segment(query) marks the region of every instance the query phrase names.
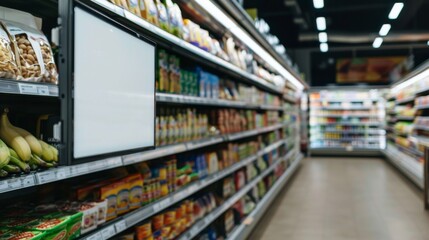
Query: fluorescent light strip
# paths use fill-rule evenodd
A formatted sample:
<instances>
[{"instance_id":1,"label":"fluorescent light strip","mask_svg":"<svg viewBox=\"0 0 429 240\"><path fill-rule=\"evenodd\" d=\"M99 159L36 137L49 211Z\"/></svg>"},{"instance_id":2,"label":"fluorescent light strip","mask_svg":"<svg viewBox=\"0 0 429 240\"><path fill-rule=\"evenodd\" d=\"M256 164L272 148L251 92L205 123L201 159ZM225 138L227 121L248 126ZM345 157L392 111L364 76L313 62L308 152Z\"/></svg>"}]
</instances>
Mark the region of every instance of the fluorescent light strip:
<instances>
[{"instance_id":1,"label":"fluorescent light strip","mask_svg":"<svg viewBox=\"0 0 429 240\"><path fill-rule=\"evenodd\" d=\"M394 4L388 16L389 19L397 19L401 11L404 6L404 3L400 2L398 2Z\"/></svg>"},{"instance_id":2,"label":"fluorescent light strip","mask_svg":"<svg viewBox=\"0 0 429 240\"><path fill-rule=\"evenodd\" d=\"M317 28L319 31L323 31L326 30L326 21L325 17L317 17L316 20Z\"/></svg>"},{"instance_id":3,"label":"fluorescent light strip","mask_svg":"<svg viewBox=\"0 0 429 240\"><path fill-rule=\"evenodd\" d=\"M328 44L326 43L322 43L321 42L320 47L321 52L327 52L328 50Z\"/></svg>"},{"instance_id":4,"label":"fluorescent light strip","mask_svg":"<svg viewBox=\"0 0 429 240\"><path fill-rule=\"evenodd\" d=\"M328 37L326 32L321 32L318 34L319 42L322 43L326 43L328 41Z\"/></svg>"},{"instance_id":5,"label":"fluorescent light strip","mask_svg":"<svg viewBox=\"0 0 429 240\"><path fill-rule=\"evenodd\" d=\"M383 42L383 38L379 37L375 38L375 39L373 43L373 47L375 48L379 48L382 44Z\"/></svg>"},{"instance_id":6,"label":"fluorescent light strip","mask_svg":"<svg viewBox=\"0 0 429 240\"><path fill-rule=\"evenodd\" d=\"M429 68L422 72L397 85L392 88L392 92L395 93L402 89L411 85L421 80L429 77Z\"/></svg>"},{"instance_id":7,"label":"fluorescent light strip","mask_svg":"<svg viewBox=\"0 0 429 240\"><path fill-rule=\"evenodd\" d=\"M324 0L313 0L313 4L316 9L320 9L324 7Z\"/></svg>"},{"instance_id":8,"label":"fluorescent light strip","mask_svg":"<svg viewBox=\"0 0 429 240\"><path fill-rule=\"evenodd\" d=\"M244 43L251 49L260 57L263 59L288 81L289 81L299 89L301 90L304 89L304 85L294 76L279 63L269 54L261 47L245 32L237 25L225 14L215 5L209 0L194 0L197 4L208 12L211 16L217 20L237 38Z\"/></svg>"},{"instance_id":9,"label":"fluorescent light strip","mask_svg":"<svg viewBox=\"0 0 429 240\"><path fill-rule=\"evenodd\" d=\"M379 35L382 36L386 36L389 32L391 28L391 25L389 24L383 24L379 32Z\"/></svg>"}]
</instances>

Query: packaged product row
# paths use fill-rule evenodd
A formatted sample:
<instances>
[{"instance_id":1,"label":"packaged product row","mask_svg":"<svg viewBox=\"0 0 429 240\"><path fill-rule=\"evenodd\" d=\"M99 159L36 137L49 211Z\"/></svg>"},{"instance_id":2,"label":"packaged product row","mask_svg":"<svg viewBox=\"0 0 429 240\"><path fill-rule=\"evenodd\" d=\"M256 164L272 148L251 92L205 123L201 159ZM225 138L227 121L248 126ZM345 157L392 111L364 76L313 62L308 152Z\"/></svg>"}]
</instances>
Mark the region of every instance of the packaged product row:
<instances>
[{"instance_id":1,"label":"packaged product row","mask_svg":"<svg viewBox=\"0 0 429 240\"><path fill-rule=\"evenodd\" d=\"M4 13L0 19L0 78L12 80L17 80L37 82L43 82L57 84L58 80L58 74L53 52L50 43L44 34L38 26L35 17L29 14L25 13L26 17L16 18L15 14L22 16L22 12L12 9L0 7L0 12Z\"/></svg>"},{"instance_id":2,"label":"packaged product row","mask_svg":"<svg viewBox=\"0 0 429 240\"><path fill-rule=\"evenodd\" d=\"M355 123L359 124L360 123L379 123L380 119L381 118L367 117L345 117L341 118L319 117L313 117L310 119L310 123Z\"/></svg>"},{"instance_id":3,"label":"packaged product row","mask_svg":"<svg viewBox=\"0 0 429 240\"><path fill-rule=\"evenodd\" d=\"M380 139L384 138L384 134L382 135L380 135L376 133L320 133L320 135L318 134L312 134L312 138L314 139L318 138L333 139L343 139L341 138L347 139L351 139L374 138L380 138Z\"/></svg>"},{"instance_id":4,"label":"packaged product row","mask_svg":"<svg viewBox=\"0 0 429 240\"><path fill-rule=\"evenodd\" d=\"M380 94L378 91L321 91L319 92L314 92L310 94L310 101L313 100L334 100L345 101L361 99L363 100L365 99L369 100L378 99L378 98Z\"/></svg>"},{"instance_id":5,"label":"packaged product row","mask_svg":"<svg viewBox=\"0 0 429 240\"><path fill-rule=\"evenodd\" d=\"M166 107L160 107L156 120L156 143L158 146L201 139L222 134L235 133L270 126L279 123L279 111L267 111L263 113L259 113L253 110L219 109L174 108Z\"/></svg>"},{"instance_id":6,"label":"packaged product row","mask_svg":"<svg viewBox=\"0 0 429 240\"><path fill-rule=\"evenodd\" d=\"M417 97L415 100L415 106L424 106L429 104L429 96L419 96L421 97Z\"/></svg>"},{"instance_id":7,"label":"packaged product row","mask_svg":"<svg viewBox=\"0 0 429 240\"><path fill-rule=\"evenodd\" d=\"M316 141L312 141L311 146L313 148L338 147L337 148L355 147L358 148L370 148L379 149L381 146L379 142L378 141L370 142L369 142L365 140L346 140L342 141L334 140L318 140Z\"/></svg>"},{"instance_id":8,"label":"packaged product row","mask_svg":"<svg viewBox=\"0 0 429 240\"><path fill-rule=\"evenodd\" d=\"M428 127L429 125L429 117L416 117L414 121L414 124L417 126L424 127Z\"/></svg>"},{"instance_id":9,"label":"packaged product row","mask_svg":"<svg viewBox=\"0 0 429 240\"><path fill-rule=\"evenodd\" d=\"M250 104L263 105L280 106L281 102L280 97L260 90L253 86L248 86L244 84L238 83L207 71L201 67L197 67L193 64L185 64L179 56L170 53L165 50L161 49L158 52L158 65L156 86L158 92L174 93L184 95L215 99L221 99L245 102Z\"/></svg>"},{"instance_id":10,"label":"packaged product row","mask_svg":"<svg viewBox=\"0 0 429 240\"><path fill-rule=\"evenodd\" d=\"M105 222L110 221L128 212L151 203L199 179L203 179L209 174L217 172L240 160L235 155L241 157L253 155L255 143L249 142L246 148L228 145L228 149L201 153L184 154L176 157L172 156L163 160L146 162L125 168L116 169L82 180L71 180L61 184L61 188L56 184L46 185L40 192L36 193L30 202L22 202L22 198L12 208L2 209L0 213L3 229L2 236L16 237L30 232L36 236L59 236L61 233L64 237L52 239L74 239L94 229ZM263 171L278 158L279 150L275 149L261 158L207 189L214 189L218 197L225 199ZM188 224L176 222L182 219L175 214L183 213L176 207L172 207L152 218L152 227L159 226L170 226L163 233L170 229L168 236L177 236ZM193 210L201 209L199 197L192 197L184 203L193 202ZM195 211L191 220L190 225L203 216L200 211ZM40 224L45 222L50 226L42 229L38 228ZM180 225L171 226L173 222ZM36 239L51 239L42 237ZM225 157L222 161L219 157ZM172 218L171 222L165 222ZM160 229L154 228L154 232Z\"/></svg>"},{"instance_id":11,"label":"packaged product row","mask_svg":"<svg viewBox=\"0 0 429 240\"><path fill-rule=\"evenodd\" d=\"M376 109L371 109L369 110L364 110L366 111L360 110L312 110L309 112L313 115L342 115L346 116L363 115L376 115L382 112Z\"/></svg>"},{"instance_id":12,"label":"packaged product row","mask_svg":"<svg viewBox=\"0 0 429 240\"><path fill-rule=\"evenodd\" d=\"M261 181L246 195L235 203L232 208L228 210L223 214L213 223L208 227L194 239L203 240L207 240L226 239L234 230L238 226L245 223L243 222L250 213L254 210L261 199L265 197L268 191L272 187L279 177L284 173L286 167L284 164L280 164L276 171L265 178Z\"/></svg>"},{"instance_id":13,"label":"packaged product row","mask_svg":"<svg viewBox=\"0 0 429 240\"><path fill-rule=\"evenodd\" d=\"M132 230L128 231L114 239L135 239L139 240L156 239L175 239L192 226L222 205L225 201L236 193L249 182L257 176L257 171L263 171L263 169L259 169L254 165L248 165L255 169L256 173L249 173L249 170L240 170L231 176L227 177L212 188L210 192L202 192L197 194L191 198L180 203L159 214L156 215L138 225ZM274 172L262 180L248 193L235 203L230 210L228 210L217 219L195 239L199 239L206 234L224 236L232 230L231 224L237 225L253 210L257 203L266 193L287 167L285 163L279 165ZM235 215L231 218L231 211Z\"/></svg>"},{"instance_id":14,"label":"packaged product row","mask_svg":"<svg viewBox=\"0 0 429 240\"><path fill-rule=\"evenodd\" d=\"M224 35L217 38L210 32L191 20L182 17L182 8L176 3L170 0L143 0L139 1L129 0L111 0L109 1L127 10L144 19L154 25L190 43L195 46L216 56L246 71L264 79L269 82L273 83L278 81L283 78L277 74L272 73L266 69L254 59L253 54L244 45L238 46L235 39L229 35Z\"/></svg>"},{"instance_id":15,"label":"packaged product row","mask_svg":"<svg viewBox=\"0 0 429 240\"><path fill-rule=\"evenodd\" d=\"M313 127L310 129L323 132L324 131L355 131L359 132L364 131L371 132L379 130L380 129L376 127L358 126L350 126L339 125L335 126L323 126Z\"/></svg>"},{"instance_id":16,"label":"packaged product row","mask_svg":"<svg viewBox=\"0 0 429 240\"><path fill-rule=\"evenodd\" d=\"M394 126L394 130L399 133L404 134L411 134L413 130L414 126L414 123L410 122L405 122L399 121L401 122L396 122L396 124ZM416 121L417 123L417 118Z\"/></svg>"}]
</instances>

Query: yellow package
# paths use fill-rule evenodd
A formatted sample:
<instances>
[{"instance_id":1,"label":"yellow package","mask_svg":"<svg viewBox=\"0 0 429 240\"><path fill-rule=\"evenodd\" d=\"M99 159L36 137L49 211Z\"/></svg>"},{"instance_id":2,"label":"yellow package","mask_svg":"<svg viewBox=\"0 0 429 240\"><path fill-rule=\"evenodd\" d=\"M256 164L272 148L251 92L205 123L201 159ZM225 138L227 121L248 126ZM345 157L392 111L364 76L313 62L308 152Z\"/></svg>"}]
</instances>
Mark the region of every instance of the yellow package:
<instances>
[{"instance_id":1,"label":"yellow package","mask_svg":"<svg viewBox=\"0 0 429 240\"><path fill-rule=\"evenodd\" d=\"M129 184L128 182L125 178L117 183L117 188L118 192L117 197L117 207L116 211L117 215L119 215L125 213L129 211L129 199L130 201L129 195L130 197Z\"/></svg>"},{"instance_id":2,"label":"yellow package","mask_svg":"<svg viewBox=\"0 0 429 240\"><path fill-rule=\"evenodd\" d=\"M158 20L159 24L158 26L162 29L166 31L169 31L169 22L167 10L166 6L159 0L155 0L155 2L158 12Z\"/></svg>"},{"instance_id":3,"label":"yellow package","mask_svg":"<svg viewBox=\"0 0 429 240\"><path fill-rule=\"evenodd\" d=\"M127 0L128 6L128 10L134 14L140 17L142 17L141 14L139 4L139 0Z\"/></svg>"},{"instance_id":4,"label":"yellow package","mask_svg":"<svg viewBox=\"0 0 429 240\"><path fill-rule=\"evenodd\" d=\"M128 180L129 192L129 208L130 210L138 208L142 205L143 184L143 180L140 174L134 174L126 178L127 182Z\"/></svg>"},{"instance_id":5,"label":"yellow package","mask_svg":"<svg viewBox=\"0 0 429 240\"><path fill-rule=\"evenodd\" d=\"M159 25L158 18L158 13L157 8L153 0L139 0L139 6L141 15L144 19L153 24L157 26Z\"/></svg>"},{"instance_id":6,"label":"yellow package","mask_svg":"<svg viewBox=\"0 0 429 240\"><path fill-rule=\"evenodd\" d=\"M117 205L118 185L120 185L116 182L111 184L110 184L100 188L100 200L104 200L107 199L107 207L108 205L106 216L106 221L116 218L117 214Z\"/></svg>"}]
</instances>

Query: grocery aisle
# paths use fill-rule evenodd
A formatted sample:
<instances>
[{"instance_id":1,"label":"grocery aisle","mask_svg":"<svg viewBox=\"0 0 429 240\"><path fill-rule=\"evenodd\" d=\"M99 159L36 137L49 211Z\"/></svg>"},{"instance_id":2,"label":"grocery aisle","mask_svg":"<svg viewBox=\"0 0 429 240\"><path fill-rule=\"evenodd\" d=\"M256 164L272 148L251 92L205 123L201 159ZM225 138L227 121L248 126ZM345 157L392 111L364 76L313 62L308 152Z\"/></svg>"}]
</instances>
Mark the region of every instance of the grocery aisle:
<instances>
[{"instance_id":1,"label":"grocery aisle","mask_svg":"<svg viewBox=\"0 0 429 240\"><path fill-rule=\"evenodd\" d=\"M257 227L249 239L255 240L260 239L268 240L275 239L302 240L307 239L352 240L414 240L429 239L429 213L424 211L418 190L397 171L382 159L373 158L312 158L305 160L300 170L287 187L279 196Z\"/></svg>"}]
</instances>

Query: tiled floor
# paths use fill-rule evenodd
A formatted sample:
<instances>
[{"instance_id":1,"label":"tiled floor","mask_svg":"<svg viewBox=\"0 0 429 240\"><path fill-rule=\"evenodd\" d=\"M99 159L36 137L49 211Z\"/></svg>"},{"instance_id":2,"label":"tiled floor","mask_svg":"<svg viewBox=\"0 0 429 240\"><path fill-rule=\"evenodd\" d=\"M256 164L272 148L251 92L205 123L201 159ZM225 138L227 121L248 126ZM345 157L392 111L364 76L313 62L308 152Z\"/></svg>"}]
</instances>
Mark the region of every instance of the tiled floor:
<instances>
[{"instance_id":1,"label":"tiled floor","mask_svg":"<svg viewBox=\"0 0 429 240\"><path fill-rule=\"evenodd\" d=\"M281 192L278 198L251 235L249 240L275 240L279 239L296 240L416 240L429 239L429 213L424 211L419 190L387 163L383 159L365 158L313 158L305 160L303 165L285 189Z\"/></svg>"}]
</instances>

